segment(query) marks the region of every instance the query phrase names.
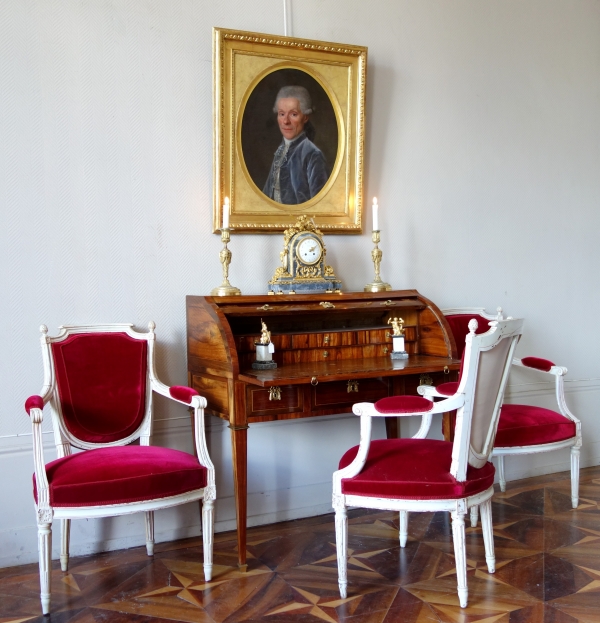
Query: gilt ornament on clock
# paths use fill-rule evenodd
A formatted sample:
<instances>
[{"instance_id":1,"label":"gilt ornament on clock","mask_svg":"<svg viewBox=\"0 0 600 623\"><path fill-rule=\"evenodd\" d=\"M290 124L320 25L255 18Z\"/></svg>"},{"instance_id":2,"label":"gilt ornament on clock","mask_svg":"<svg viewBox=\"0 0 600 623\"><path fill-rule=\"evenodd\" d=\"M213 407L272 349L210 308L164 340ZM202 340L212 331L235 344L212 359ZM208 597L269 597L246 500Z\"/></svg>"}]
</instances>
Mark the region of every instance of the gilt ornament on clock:
<instances>
[{"instance_id":1,"label":"gilt ornament on clock","mask_svg":"<svg viewBox=\"0 0 600 623\"><path fill-rule=\"evenodd\" d=\"M341 292L342 283L335 275L332 267L325 264L326 251L322 233L316 226L313 220L304 215L299 217L295 225L284 232L284 247L280 254L281 265L277 268L273 277L269 283L269 294L326 293Z\"/></svg>"}]
</instances>

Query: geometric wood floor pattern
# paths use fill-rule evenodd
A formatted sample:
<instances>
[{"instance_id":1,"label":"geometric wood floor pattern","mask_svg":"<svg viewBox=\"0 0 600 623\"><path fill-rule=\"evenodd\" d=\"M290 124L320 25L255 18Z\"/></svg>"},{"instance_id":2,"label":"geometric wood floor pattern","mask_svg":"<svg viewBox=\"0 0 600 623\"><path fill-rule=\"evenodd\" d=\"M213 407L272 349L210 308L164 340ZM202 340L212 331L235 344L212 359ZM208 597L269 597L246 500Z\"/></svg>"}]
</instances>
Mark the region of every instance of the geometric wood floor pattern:
<instances>
[{"instance_id":1,"label":"geometric wood floor pattern","mask_svg":"<svg viewBox=\"0 0 600 623\"><path fill-rule=\"evenodd\" d=\"M600 623L600 466L581 470L580 507L571 510L568 472L509 483L507 493L496 492L492 502L497 573L487 574L481 529L467 529L469 608L461 609L458 604L452 541L448 515L444 513L410 515L408 544L403 550L398 545L396 513L356 510L349 513L349 597L341 599L338 591L333 514L249 529L248 533L248 572L238 572L234 532L216 534L213 581L204 583L201 538L157 545L153 559L146 556L145 547L71 559L69 573L63 574L54 562L51 617L41 617L37 564L0 569L0 623L29 621L60 623L166 623L173 620L194 623L236 623L244 621L279 623L390 623L467 623Z\"/></svg>"}]
</instances>

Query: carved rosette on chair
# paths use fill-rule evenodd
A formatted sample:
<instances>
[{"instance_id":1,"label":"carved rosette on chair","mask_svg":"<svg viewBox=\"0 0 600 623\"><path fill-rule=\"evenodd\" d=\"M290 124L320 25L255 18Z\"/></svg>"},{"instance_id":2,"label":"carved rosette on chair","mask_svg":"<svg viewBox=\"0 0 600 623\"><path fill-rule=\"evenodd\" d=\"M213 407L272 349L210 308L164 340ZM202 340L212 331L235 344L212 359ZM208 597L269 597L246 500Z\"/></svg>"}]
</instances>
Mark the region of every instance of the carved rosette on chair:
<instances>
[{"instance_id":1,"label":"carved rosette on chair","mask_svg":"<svg viewBox=\"0 0 600 623\"><path fill-rule=\"evenodd\" d=\"M68 569L70 519L108 517L145 511L147 554L154 555L154 511L193 501L203 500L202 521L205 580L211 580L215 490L215 474L205 441L204 420L205 399L189 387L167 387L157 378L154 361L155 345L155 324L151 321L148 333L139 333L129 324L62 326L58 336L50 337L46 326L41 326L44 369L44 385L41 395L28 398L24 406L32 421L34 457L34 495L38 524L41 598L43 614L50 613L52 520L60 519L62 524L61 567L64 572ZM193 409L196 456L178 450L150 445L153 391ZM50 406L58 459L46 464L43 455L42 426L44 405ZM84 451L72 453L73 447ZM140 445L131 445L138 438Z\"/></svg>"},{"instance_id":2,"label":"carved rosette on chair","mask_svg":"<svg viewBox=\"0 0 600 623\"><path fill-rule=\"evenodd\" d=\"M408 512L451 512L459 604L466 608L468 599L465 533L465 517L471 508L480 506L486 559L489 573L495 573L495 562L491 508L491 499L493 494L494 468L490 461L503 393L507 381L514 349L521 334L523 321L514 319L493 322L489 332L476 336L477 321L473 320L469 325L461 380L453 395L437 403L419 396L392 396L373 403L358 403L353 406L353 412L361 417L360 444L345 452L333 477L333 505L335 513L339 589L343 599L347 597L347 559L348 537L347 507L358 507L399 511L399 538L401 548L406 545L408 534ZM372 417L401 417L421 416L421 427L413 438L371 440ZM454 442L426 439L433 414L453 410L458 409Z\"/></svg>"},{"instance_id":3,"label":"carved rosette on chair","mask_svg":"<svg viewBox=\"0 0 600 623\"><path fill-rule=\"evenodd\" d=\"M273 277L269 282L269 294L294 294L327 293L341 292L342 283L335 275L332 267L326 264L326 249L323 239L323 234L315 225L314 220L304 215L299 217L295 225L284 231L284 248L280 254L281 266L277 267Z\"/></svg>"}]
</instances>

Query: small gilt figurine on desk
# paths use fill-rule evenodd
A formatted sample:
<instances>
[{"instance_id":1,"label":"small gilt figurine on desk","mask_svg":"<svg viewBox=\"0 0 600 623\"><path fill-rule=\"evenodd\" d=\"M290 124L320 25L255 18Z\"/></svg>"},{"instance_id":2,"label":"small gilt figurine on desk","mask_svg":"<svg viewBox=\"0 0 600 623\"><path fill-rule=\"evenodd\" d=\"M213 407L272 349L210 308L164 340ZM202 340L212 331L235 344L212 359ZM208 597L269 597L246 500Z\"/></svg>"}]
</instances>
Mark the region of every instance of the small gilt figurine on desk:
<instances>
[{"instance_id":1,"label":"small gilt figurine on desk","mask_svg":"<svg viewBox=\"0 0 600 623\"><path fill-rule=\"evenodd\" d=\"M392 336L393 342L393 349L390 355L392 359L407 359L409 356L405 350L404 337L404 331L403 327L404 323L403 319L398 317L388 318L388 324L392 324L393 332Z\"/></svg>"},{"instance_id":2,"label":"small gilt figurine on desk","mask_svg":"<svg viewBox=\"0 0 600 623\"><path fill-rule=\"evenodd\" d=\"M274 351L274 346L271 340L271 334L267 327L266 323L261 318L261 333L259 341L255 341L256 351L256 361L252 363L252 368L260 370L271 369L277 368L277 363L273 360L272 355Z\"/></svg>"}]
</instances>

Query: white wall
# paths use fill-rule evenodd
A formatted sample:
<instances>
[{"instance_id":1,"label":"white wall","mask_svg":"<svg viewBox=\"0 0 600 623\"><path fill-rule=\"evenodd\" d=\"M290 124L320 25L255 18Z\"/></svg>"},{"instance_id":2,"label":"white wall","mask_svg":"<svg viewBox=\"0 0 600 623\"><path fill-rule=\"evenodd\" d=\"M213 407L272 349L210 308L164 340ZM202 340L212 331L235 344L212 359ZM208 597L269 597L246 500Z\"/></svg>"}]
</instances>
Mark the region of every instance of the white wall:
<instances>
[{"instance_id":1,"label":"white wall","mask_svg":"<svg viewBox=\"0 0 600 623\"><path fill-rule=\"evenodd\" d=\"M219 238L211 233L212 118L211 103L211 26L283 34L283 0L234 1L182 0L4 0L0 5L0 158L2 358L0 428L0 566L36 560L36 539L30 480L32 468L28 419L22 406L26 396L40 391L42 375L37 328L41 322L52 328L68 323L131 321L142 328L152 318L158 325L160 374L168 384L185 384L185 294L205 294L220 281ZM600 463L600 426L595 411L600 389L594 312L600 307L597 284L600 177L600 8L599 0L370 0L290 0L293 35L369 46L365 196L379 196L383 257L382 276L397 288L415 287L441 306L485 304L528 319L519 353L546 356L569 367L568 401L584 423L583 466ZM258 523L325 512L330 506L330 475L340 454L359 437L351 415L254 426L249 431L249 523ZM234 236L231 281L247 294L264 292L278 259L281 236ZM328 256L347 290L360 290L372 277L370 233L328 238ZM143 543L140 517L75 523L72 553ZM218 471L217 530L234 528L229 432L219 420L211 421L210 443ZM155 442L190 449L188 413L158 402ZM197 507L189 506L157 514L159 540L199 533ZM567 469L568 452L508 462L508 479ZM551 388L514 377L509 394L512 400L551 400Z\"/></svg>"}]
</instances>

